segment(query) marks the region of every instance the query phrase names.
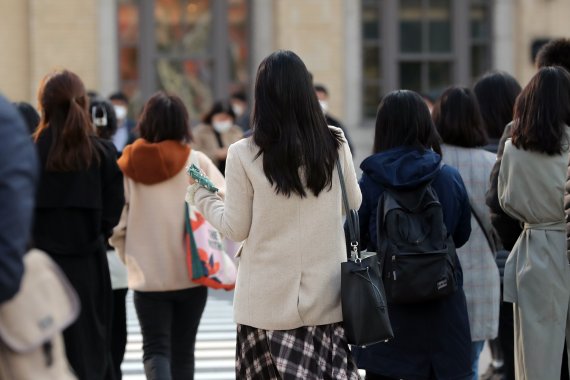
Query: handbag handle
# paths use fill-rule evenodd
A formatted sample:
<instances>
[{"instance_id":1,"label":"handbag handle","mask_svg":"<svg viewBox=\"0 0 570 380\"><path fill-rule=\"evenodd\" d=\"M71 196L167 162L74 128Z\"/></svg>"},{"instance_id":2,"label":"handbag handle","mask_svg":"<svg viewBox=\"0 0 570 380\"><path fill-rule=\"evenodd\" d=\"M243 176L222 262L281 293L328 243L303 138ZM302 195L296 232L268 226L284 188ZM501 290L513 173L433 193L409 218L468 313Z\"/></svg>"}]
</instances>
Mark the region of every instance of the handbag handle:
<instances>
[{"instance_id":1,"label":"handbag handle","mask_svg":"<svg viewBox=\"0 0 570 380\"><path fill-rule=\"evenodd\" d=\"M344 177L343 171L340 164L340 160L337 159L336 165L340 182L341 189L342 195L342 199L344 207L348 225L350 242L351 252L350 257L355 260L361 260L359 245L360 227L358 214L356 210L350 209L348 199Z\"/></svg>"}]
</instances>

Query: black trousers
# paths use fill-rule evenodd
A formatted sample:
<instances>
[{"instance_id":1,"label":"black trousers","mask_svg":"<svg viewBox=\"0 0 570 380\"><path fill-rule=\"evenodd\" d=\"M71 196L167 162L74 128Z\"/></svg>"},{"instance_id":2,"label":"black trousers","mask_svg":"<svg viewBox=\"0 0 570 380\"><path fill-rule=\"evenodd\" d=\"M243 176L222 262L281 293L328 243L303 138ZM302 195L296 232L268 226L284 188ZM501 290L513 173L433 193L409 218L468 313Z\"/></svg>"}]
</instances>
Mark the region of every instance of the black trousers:
<instances>
[{"instance_id":1,"label":"black trousers","mask_svg":"<svg viewBox=\"0 0 570 380\"><path fill-rule=\"evenodd\" d=\"M122 378L121 366L125 352L127 340L127 327L126 304L126 297L128 290L127 288L123 289L115 289L112 293L113 305L112 316L111 348L112 364L115 380L121 380Z\"/></svg>"},{"instance_id":2,"label":"black trousers","mask_svg":"<svg viewBox=\"0 0 570 380\"><path fill-rule=\"evenodd\" d=\"M194 376L194 353L197 331L207 298L207 287L197 287L176 291L154 292L134 292L134 301L143 337L143 361L147 380L192 380Z\"/></svg>"},{"instance_id":3,"label":"black trousers","mask_svg":"<svg viewBox=\"0 0 570 380\"><path fill-rule=\"evenodd\" d=\"M63 332L66 353L69 363L79 380L110 380L115 379L111 369L110 340L111 310L112 306L110 277L105 250L102 245L101 251L88 254L74 255L50 255L63 271L78 294L81 304L81 310L78 319Z\"/></svg>"}]
</instances>

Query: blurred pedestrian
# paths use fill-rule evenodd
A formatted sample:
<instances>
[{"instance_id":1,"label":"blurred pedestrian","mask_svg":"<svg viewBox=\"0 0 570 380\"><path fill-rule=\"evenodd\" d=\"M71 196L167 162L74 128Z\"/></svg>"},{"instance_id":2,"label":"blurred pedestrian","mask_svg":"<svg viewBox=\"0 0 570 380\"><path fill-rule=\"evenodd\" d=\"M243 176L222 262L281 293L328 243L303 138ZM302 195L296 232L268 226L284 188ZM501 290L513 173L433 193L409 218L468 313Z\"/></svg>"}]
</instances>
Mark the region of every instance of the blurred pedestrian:
<instances>
[{"instance_id":1,"label":"blurred pedestrian","mask_svg":"<svg viewBox=\"0 0 570 380\"><path fill-rule=\"evenodd\" d=\"M131 144L136 139L135 132L135 121L129 118L129 102L127 96L121 92L117 92L110 95L109 99L113 105L117 122L117 129L112 138L113 143L120 155L125 146Z\"/></svg>"},{"instance_id":2,"label":"blurred pedestrian","mask_svg":"<svg viewBox=\"0 0 570 380\"><path fill-rule=\"evenodd\" d=\"M475 82L473 90L478 100L481 114L488 138L488 144L483 148L497 155L499 146L499 140L503 133L506 126L512 119L515 101L522 89L516 79L505 72L488 72ZM498 338L488 341L492 359L486 372L481 376L483 380L514 380L514 346L513 323L513 308L511 303L502 301L500 306ZM514 240L519 235L520 229L518 222L513 220L504 213L497 204L498 210L490 206L491 218L493 226L501 241L502 249L497 252L496 260L501 278L501 300L502 300L502 284L505 262L514 242L512 238L508 238L509 231L505 232L497 227L497 222L504 219L507 224L514 224Z\"/></svg>"},{"instance_id":3,"label":"blurred pedestrian","mask_svg":"<svg viewBox=\"0 0 570 380\"><path fill-rule=\"evenodd\" d=\"M225 200L191 180L188 196L211 224L234 241L246 240L241 249L234 303L234 317L237 325L236 379L358 379L359 375L351 357L342 324L340 297L340 263L346 260L340 180L345 180L350 208L358 208L361 200L349 147L340 129L328 126L321 110L305 65L299 57L290 51L277 51L263 60L259 67L255 87L255 99L253 115L253 136L236 143L229 148L226 173L227 189ZM337 163L343 168L345 178L339 179L336 170Z\"/></svg>"},{"instance_id":4,"label":"blurred pedestrian","mask_svg":"<svg viewBox=\"0 0 570 380\"><path fill-rule=\"evenodd\" d=\"M125 352L127 340L127 328L126 297L128 290L127 272L124 264L119 258L117 254L107 241L107 258L111 280L112 294L111 346L112 364L116 380L122 379L121 364L123 360ZM90 113L97 136L110 142L117 129L117 121L113 106L110 102L100 98L91 99L90 108Z\"/></svg>"},{"instance_id":5,"label":"blurred pedestrian","mask_svg":"<svg viewBox=\"0 0 570 380\"><path fill-rule=\"evenodd\" d=\"M324 85L320 84L316 84L314 87L319 103L324 114L328 125L340 128L343 132L351 150L353 157L355 153L355 148L347 130L341 122L330 114L329 93L328 89Z\"/></svg>"},{"instance_id":6,"label":"blurred pedestrian","mask_svg":"<svg viewBox=\"0 0 570 380\"><path fill-rule=\"evenodd\" d=\"M22 258L29 247L29 243L34 205L35 190L38 178L38 165L37 156L27 130L22 119L14 107L4 98L0 96L0 305L11 298L18 292L24 269Z\"/></svg>"},{"instance_id":7,"label":"blurred pedestrian","mask_svg":"<svg viewBox=\"0 0 570 380\"><path fill-rule=\"evenodd\" d=\"M47 75L41 83L39 94L41 122L34 135L41 162L41 178L37 198L33 236L36 247L48 253L66 274L79 296L81 303L81 312L77 321L63 332L67 357L78 378L88 380L113 379L109 349L110 345L111 288L106 254L105 241L110 235L119 218L124 199L121 173L117 165L115 149L111 144L95 136L88 109L88 100L82 80L74 73L64 70Z\"/></svg>"},{"instance_id":8,"label":"blurred pedestrian","mask_svg":"<svg viewBox=\"0 0 570 380\"><path fill-rule=\"evenodd\" d=\"M230 97L230 103L233 111L235 115L235 124L242 128L243 132L245 133L250 130L250 107L249 107L246 93L242 91L238 91L233 93Z\"/></svg>"},{"instance_id":9,"label":"blurred pedestrian","mask_svg":"<svg viewBox=\"0 0 570 380\"><path fill-rule=\"evenodd\" d=\"M217 101L203 118L202 123L195 128L193 132L193 141L192 145L195 149L204 153L214 162L222 174L225 172L226 160L229 146L239 140L243 137L243 131L235 123L236 116L229 102L221 101Z\"/></svg>"},{"instance_id":10,"label":"blurred pedestrian","mask_svg":"<svg viewBox=\"0 0 570 380\"><path fill-rule=\"evenodd\" d=\"M125 194L126 202L119 225L115 229L110 241L127 267L129 288L133 289L135 306L143 337L143 359L146 377L153 380L193 380L195 364L194 354L197 330L207 300L207 288L192 282L186 265L183 232L185 227L184 196L187 186L185 167L189 164L192 151L189 144L192 140L187 110L179 97L160 92L152 96L146 103L138 125L141 137L125 149L118 163L125 176ZM202 169L214 180L217 186L223 189L225 184L223 177L212 162L202 152L196 152Z\"/></svg>"},{"instance_id":11,"label":"blurred pedestrian","mask_svg":"<svg viewBox=\"0 0 570 380\"><path fill-rule=\"evenodd\" d=\"M25 122L27 128L30 135L32 135L35 131L38 126L40 121L40 117L38 113L34 107L30 104L25 102L18 102L13 104L18 110L20 114Z\"/></svg>"},{"instance_id":12,"label":"blurred pedestrian","mask_svg":"<svg viewBox=\"0 0 570 380\"><path fill-rule=\"evenodd\" d=\"M570 110L570 75L564 68L553 66L541 68L517 98L512 129L512 138L505 143L498 181L498 193L501 206L507 214L525 224L523 232L515 244L505 266L504 285L504 300L514 303L515 349L515 378L520 379L556 379L560 378L564 340L570 339L570 330L567 326L570 315L570 268L568 261L565 229L566 223L562 205L568 165Z\"/></svg>"},{"instance_id":13,"label":"blurred pedestrian","mask_svg":"<svg viewBox=\"0 0 570 380\"><path fill-rule=\"evenodd\" d=\"M464 182L472 211L471 220L471 234L468 241L460 248L456 248L463 272L463 287L465 294L470 325L472 344L472 360L473 380L479 380L478 372L479 356L486 340L494 338L498 335L498 326L500 299L500 278L494 255L494 247L489 244L487 226L491 225L490 214L485 202L485 195L489 186L488 179L495 161L495 155L481 148L487 144L487 137L482 121L476 96L470 89L463 87L450 87L443 93L434 106L432 116L435 125L443 141L442 150L444 163L457 169Z\"/></svg>"},{"instance_id":14,"label":"blurred pedestrian","mask_svg":"<svg viewBox=\"0 0 570 380\"><path fill-rule=\"evenodd\" d=\"M387 187L395 193L409 191L429 183L437 195L442 208L445 228L457 248L467 243L470 233L470 211L468 195L459 172L451 166L441 164L441 154L439 138L428 109L420 95L411 91L401 90L388 93L379 105L376 120L373 154L361 163L363 173L360 183L363 199L359 212L362 249L377 253L377 211L379 199ZM465 296L462 286L462 275L461 266L456 256L454 266L459 289L449 296L428 302L404 304L389 303L388 310L395 337L392 341L353 349L359 368L366 369L366 380L415 379L472 379L471 338Z\"/></svg>"}]
</instances>

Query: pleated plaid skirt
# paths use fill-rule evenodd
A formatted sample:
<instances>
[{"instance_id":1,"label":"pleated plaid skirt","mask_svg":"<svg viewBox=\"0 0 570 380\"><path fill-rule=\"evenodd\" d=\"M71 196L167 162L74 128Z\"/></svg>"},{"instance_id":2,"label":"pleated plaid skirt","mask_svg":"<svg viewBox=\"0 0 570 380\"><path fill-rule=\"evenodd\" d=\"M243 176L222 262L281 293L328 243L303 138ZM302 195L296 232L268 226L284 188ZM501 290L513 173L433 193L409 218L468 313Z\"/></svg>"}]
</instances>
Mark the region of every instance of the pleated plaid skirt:
<instances>
[{"instance_id":1,"label":"pleated plaid skirt","mask_svg":"<svg viewBox=\"0 0 570 380\"><path fill-rule=\"evenodd\" d=\"M345 336L344 329L340 323L325 325L303 327L291 330L264 330L244 325L237 325L236 378L251 380L328 379L332 380L341 379L355 380L360 379L357 368L351 356Z\"/></svg>"}]
</instances>

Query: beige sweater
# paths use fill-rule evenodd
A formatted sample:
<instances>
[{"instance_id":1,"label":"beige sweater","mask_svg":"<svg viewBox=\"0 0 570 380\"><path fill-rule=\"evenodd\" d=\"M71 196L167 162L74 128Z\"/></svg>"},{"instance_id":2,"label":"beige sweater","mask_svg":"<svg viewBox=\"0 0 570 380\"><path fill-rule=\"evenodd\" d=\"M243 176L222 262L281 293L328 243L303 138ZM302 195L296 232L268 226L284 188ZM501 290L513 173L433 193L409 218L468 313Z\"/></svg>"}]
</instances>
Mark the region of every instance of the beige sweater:
<instances>
[{"instance_id":1,"label":"beige sweater","mask_svg":"<svg viewBox=\"0 0 570 380\"><path fill-rule=\"evenodd\" d=\"M195 197L196 206L221 233L235 241L245 241L242 247L234 301L234 318L237 323L269 330L283 330L307 326L328 324L342 321L340 298L340 263L346 260L342 200L339 180L336 169L333 174L331 190L322 192L317 199L309 191L307 197L276 195L275 190L269 183L263 171L262 158L254 159L258 151L249 137L230 146L226 165L226 189L225 202L215 195L202 188L197 191ZM362 200L349 148L345 141L339 152L341 165L344 171L350 207L357 210Z\"/></svg>"},{"instance_id":2,"label":"beige sweater","mask_svg":"<svg viewBox=\"0 0 570 380\"><path fill-rule=\"evenodd\" d=\"M184 168L170 178L154 184L145 184L134 180L125 175L124 184L126 204L119 223L115 228L110 242L128 268L128 288L139 291L167 291L183 289L198 286L190 280L185 259L185 250L183 245L184 217L184 197L188 183L188 177ZM196 152L199 156L200 166L222 192L225 186L224 178L209 158L201 152Z\"/></svg>"}]
</instances>

